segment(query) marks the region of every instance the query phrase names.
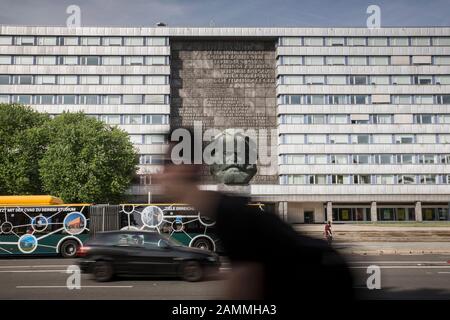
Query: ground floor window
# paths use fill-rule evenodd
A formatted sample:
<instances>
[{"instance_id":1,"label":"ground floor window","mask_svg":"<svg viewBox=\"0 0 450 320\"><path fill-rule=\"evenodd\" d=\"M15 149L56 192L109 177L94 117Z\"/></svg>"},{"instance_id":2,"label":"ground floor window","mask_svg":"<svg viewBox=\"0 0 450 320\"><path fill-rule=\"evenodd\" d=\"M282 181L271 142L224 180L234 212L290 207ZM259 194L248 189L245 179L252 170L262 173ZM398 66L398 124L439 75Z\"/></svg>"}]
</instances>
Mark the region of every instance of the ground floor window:
<instances>
[{"instance_id":1,"label":"ground floor window","mask_svg":"<svg viewBox=\"0 0 450 320\"><path fill-rule=\"evenodd\" d=\"M415 219L415 213L414 208L377 208L377 217L379 221L414 221Z\"/></svg>"},{"instance_id":2,"label":"ground floor window","mask_svg":"<svg viewBox=\"0 0 450 320\"><path fill-rule=\"evenodd\" d=\"M440 207L442 208L422 208L422 217L424 221L444 221L449 220L449 213L448 208L444 208Z\"/></svg>"},{"instance_id":3,"label":"ground floor window","mask_svg":"<svg viewBox=\"0 0 450 320\"><path fill-rule=\"evenodd\" d=\"M333 217L333 221L370 221L370 208L334 208L332 209Z\"/></svg>"}]
</instances>

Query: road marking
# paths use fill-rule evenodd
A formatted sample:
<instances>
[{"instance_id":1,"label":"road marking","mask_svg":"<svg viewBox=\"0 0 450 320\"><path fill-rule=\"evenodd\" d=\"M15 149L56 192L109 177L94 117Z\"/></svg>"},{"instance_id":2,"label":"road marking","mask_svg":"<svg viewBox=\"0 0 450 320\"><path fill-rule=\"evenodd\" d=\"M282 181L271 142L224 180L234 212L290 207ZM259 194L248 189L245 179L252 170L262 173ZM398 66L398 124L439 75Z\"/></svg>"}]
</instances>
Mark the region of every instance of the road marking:
<instances>
[{"instance_id":1,"label":"road marking","mask_svg":"<svg viewBox=\"0 0 450 320\"><path fill-rule=\"evenodd\" d=\"M47 289L56 288L64 288L68 289L68 287L66 286L16 286L17 289L38 289L43 288ZM80 290L82 288L133 288L133 286L120 286L108 285L110 286L105 285L103 286L99 285L97 286L80 286Z\"/></svg>"},{"instance_id":2,"label":"road marking","mask_svg":"<svg viewBox=\"0 0 450 320\"><path fill-rule=\"evenodd\" d=\"M450 274L450 272L438 272L438 274Z\"/></svg>"},{"instance_id":3,"label":"road marking","mask_svg":"<svg viewBox=\"0 0 450 320\"><path fill-rule=\"evenodd\" d=\"M0 266L0 269L15 268L47 268L64 267L68 267L71 265L20 265L18 266L14 265L10 265L8 266Z\"/></svg>"}]
</instances>

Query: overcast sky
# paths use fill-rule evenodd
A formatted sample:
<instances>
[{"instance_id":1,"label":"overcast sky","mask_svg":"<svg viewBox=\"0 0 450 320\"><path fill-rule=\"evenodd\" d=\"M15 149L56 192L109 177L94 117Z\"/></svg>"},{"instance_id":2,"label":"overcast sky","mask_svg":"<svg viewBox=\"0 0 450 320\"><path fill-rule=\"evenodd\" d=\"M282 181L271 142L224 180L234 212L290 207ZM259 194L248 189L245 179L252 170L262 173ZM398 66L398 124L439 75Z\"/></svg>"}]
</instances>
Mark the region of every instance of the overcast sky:
<instances>
[{"instance_id":1,"label":"overcast sky","mask_svg":"<svg viewBox=\"0 0 450 320\"><path fill-rule=\"evenodd\" d=\"M171 26L217 26L319 26L365 26L367 16L366 11L367 5L376 4L381 7L381 26L450 26L450 0L306 0L152 0L0 0L0 24L27 25L65 25L67 16L65 12L68 5L75 4L81 7L82 19L82 26L154 26L156 22L162 21Z\"/></svg>"}]
</instances>

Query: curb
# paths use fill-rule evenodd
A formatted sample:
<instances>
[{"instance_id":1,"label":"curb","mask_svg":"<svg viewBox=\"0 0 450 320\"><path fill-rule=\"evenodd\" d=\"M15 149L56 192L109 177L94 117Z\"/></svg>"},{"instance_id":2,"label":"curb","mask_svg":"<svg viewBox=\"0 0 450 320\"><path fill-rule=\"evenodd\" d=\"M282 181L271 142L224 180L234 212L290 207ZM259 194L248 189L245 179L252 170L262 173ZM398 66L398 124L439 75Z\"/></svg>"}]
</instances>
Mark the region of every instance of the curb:
<instances>
[{"instance_id":1,"label":"curb","mask_svg":"<svg viewBox=\"0 0 450 320\"><path fill-rule=\"evenodd\" d=\"M404 249L399 250L397 249L381 249L375 250L353 249L336 249L342 253L354 255L412 255L435 254L450 254L450 249L410 249L412 250Z\"/></svg>"}]
</instances>

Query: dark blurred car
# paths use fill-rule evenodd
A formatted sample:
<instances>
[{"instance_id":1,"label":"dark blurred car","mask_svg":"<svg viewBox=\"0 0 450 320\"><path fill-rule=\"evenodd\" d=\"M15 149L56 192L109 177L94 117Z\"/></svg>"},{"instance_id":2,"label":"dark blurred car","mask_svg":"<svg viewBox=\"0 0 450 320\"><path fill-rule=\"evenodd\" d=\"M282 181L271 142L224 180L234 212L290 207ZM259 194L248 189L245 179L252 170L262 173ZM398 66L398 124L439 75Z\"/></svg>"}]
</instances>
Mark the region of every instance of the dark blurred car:
<instances>
[{"instance_id":1,"label":"dark blurred car","mask_svg":"<svg viewBox=\"0 0 450 320\"><path fill-rule=\"evenodd\" d=\"M92 273L97 281L109 281L116 275L161 276L168 276L181 277L187 281L200 281L208 272L217 272L220 264L218 255L209 251L183 246L165 236L156 232L142 231L114 231L99 233L89 240L78 251L78 256L83 258L78 262L83 273Z\"/></svg>"}]
</instances>

